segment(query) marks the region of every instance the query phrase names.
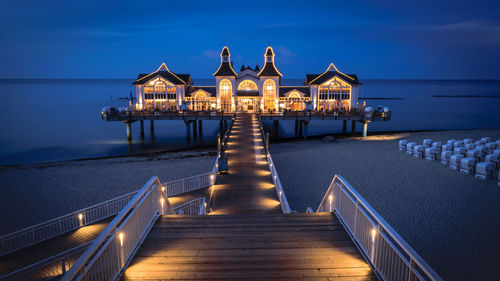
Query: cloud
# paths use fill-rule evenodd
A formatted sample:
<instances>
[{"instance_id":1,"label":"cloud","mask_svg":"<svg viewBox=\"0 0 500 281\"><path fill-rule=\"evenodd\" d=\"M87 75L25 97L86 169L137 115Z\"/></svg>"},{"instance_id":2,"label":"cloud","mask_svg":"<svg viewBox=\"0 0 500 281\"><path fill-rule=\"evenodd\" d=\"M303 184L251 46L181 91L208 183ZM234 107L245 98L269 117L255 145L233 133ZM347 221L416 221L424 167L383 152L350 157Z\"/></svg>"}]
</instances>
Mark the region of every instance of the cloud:
<instances>
[{"instance_id":1,"label":"cloud","mask_svg":"<svg viewBox=\"0 0 500 281\"><path fill-rule=\"evenodd\" d=\"M218 58L220 55L220 51L208 49L206 50L204 50L203 53L204 56L211 59L216 58Z\"/></svg>"}]
</instances>

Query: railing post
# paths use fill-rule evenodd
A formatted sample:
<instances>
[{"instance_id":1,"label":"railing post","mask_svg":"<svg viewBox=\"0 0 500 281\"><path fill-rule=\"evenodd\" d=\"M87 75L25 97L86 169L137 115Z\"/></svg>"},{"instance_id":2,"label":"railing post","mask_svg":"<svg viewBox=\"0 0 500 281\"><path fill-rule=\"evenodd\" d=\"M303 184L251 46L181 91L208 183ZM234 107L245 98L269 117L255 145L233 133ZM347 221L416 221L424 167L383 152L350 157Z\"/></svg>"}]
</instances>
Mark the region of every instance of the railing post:
<instances>
[{"instance_id":1,"label":"railing post","mask_svg":"<svg viewBox=\"0 0 500 281\"><path fill-rule=\"evenodd\" d=\"M62 274L65 274L66 272L65 262L65 258L63 257L61 260L61 264Z\"/></svg>"}]
</instances>

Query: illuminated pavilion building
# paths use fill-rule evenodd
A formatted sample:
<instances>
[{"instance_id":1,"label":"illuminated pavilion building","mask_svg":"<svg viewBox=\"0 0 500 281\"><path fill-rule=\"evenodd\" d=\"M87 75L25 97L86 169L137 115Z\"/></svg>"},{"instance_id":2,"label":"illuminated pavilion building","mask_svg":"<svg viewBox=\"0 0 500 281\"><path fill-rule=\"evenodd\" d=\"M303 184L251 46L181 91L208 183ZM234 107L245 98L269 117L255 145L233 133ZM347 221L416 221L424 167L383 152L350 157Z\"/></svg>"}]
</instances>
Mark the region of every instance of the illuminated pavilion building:
<instances>
[{"instance_id":1,"label":"illuminated pavilion building","mask_svg":"<svg viewBox=\"0 0 500 281\"><path fill-rule=\"evenodd\" d=\"M140 74L135 82L137 99L136 110L142 110L175 111L184 109L200 111L216 110L228 112L239 111L248 112L261 111L266 112L316 110L333 111L350 110L358 106L358 89L361 84L355 74L345 74L339 71L332 62L324 72L317 74L306 74L304 85L296 86L281 86L282 75L278 70L274 62L275 55L272 47L267 47L264 55L265 59L264 64L261 70L258 65L254 68L242 66L240 72L236 73L231 62L229 49L226 45L220 54L221 60L219 68L213 75L216 80L216 86L194 86L189 74L177 74L169 70L164 62L155 72L148 74Z\"/></svg>"}]
</instances>

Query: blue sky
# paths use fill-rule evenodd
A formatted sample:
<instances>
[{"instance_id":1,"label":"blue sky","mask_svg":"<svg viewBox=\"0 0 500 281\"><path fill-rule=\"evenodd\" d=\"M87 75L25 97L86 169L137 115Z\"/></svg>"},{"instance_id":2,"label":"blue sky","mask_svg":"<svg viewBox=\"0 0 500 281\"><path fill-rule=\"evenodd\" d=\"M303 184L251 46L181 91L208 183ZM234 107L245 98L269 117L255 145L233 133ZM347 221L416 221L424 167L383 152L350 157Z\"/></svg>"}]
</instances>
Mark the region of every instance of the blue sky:
<instances>
[{"instance_id":1,"label":"blue sky","mask_svg":"<svg viewBox=\"0 0 500 281\"><path fill-rule=\"evenodd\" d=\"M323 72L331 61L342 71L348 73L357 73L361 79L375 78L444 79L500 79L500 3L493 1L341 1L95 1L0 1L1 51L0 78L135 78L139 72L153 72L163 61L176 73L189 73L195 78L209 78L218 67L220 50L225 44L229 46L237 71L241 64L262 65L264 51L268 44L274 47L277 67L285 78L303 78L306 73Z\"/></svg>"}]
</instances>

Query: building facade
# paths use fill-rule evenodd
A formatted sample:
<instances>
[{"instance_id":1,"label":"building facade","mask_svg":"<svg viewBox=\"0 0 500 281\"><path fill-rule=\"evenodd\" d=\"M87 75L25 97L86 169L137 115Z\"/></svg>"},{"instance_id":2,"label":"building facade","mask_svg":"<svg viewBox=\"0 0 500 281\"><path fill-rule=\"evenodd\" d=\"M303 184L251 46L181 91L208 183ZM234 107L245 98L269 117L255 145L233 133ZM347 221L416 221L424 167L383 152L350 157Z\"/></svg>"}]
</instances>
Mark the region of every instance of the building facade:
<instances>
[{"instance_id":1,"label":"building facade","mask_svg":"<svg viewBox=\"0 0 500 281\"><path fill-rule=\"evenodd\" d=\"M148 74L140 74L135 82L137 100L135 106L135 110L156 111L175 111L182 110L209 111L213 110L229 112L239 111L244 112L270 112L311 110L324 111L348 111L358 106L358 89L361 84L355 74L345 74L339 71L332 62L325 71L317 74L306 74L304 85L294 86L285 86L281 84L283 75L279 72L275 64L275 55L272 47L267 47L264 56L264 65L261 70L258 65L254 68L242 66L238 74L233 68L228 47L226 45L222 50L220 55L221 61L218 69L213 75L216 81L215 86L194 86L190 74L177 74L169 70L164 62L155 72Z\"/></svg>"}]
</instances>

